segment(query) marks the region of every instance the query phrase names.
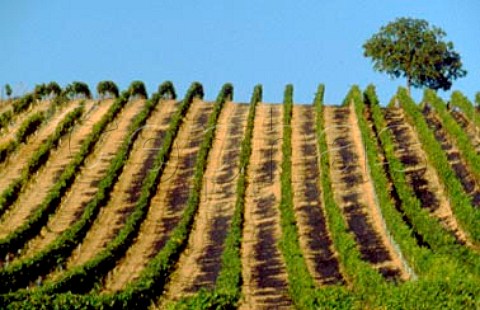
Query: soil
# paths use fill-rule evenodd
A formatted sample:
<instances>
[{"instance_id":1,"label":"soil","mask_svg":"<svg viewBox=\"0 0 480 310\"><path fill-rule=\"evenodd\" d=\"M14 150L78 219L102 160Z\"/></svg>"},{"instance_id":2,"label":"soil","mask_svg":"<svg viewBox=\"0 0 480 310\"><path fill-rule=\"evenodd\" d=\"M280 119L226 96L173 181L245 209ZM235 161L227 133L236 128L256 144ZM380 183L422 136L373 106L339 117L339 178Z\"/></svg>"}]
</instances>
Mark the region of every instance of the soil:
<instances>
[{"instance_id":1,"label":"soil","mask_svg":"<svg viewBox=\"0 0 480 310\"><path fill-rule=\"evenodd\" d=\"M3 165L0 165L0 192L3 192L12 182L21 177L22 171L27 165L31 157L40 147L54 132L58 124L64 119L66 115L77 107L76 103L71 103L59 113L53 116L51 120L30 139L28 144L23 145L11 156L7 160ZM23 198L23 193L21 193L16 203L8 209L2 217L0 227L0 238L4 238L21 225L34 209L36 205L31 204L25 205ZM41 190L31 186L38 177L42 170L41 168L35 175L30 176L29 184L24 191L33 191L32 188L35 189L35 196L40 196L46 189L42 186ZM57 148L63 144L60 142Z\"/></svg>"},{"instance_id":2,"label":"soil","mask_svg":"<svg viewBox=\"0 0 480 310\"><path fill-rule=\"evenodd\" d=\"M221 266L221 259L225 240L235 208L237 176L239 172L239 159L241 142L244 135L249 106L229 102L225 104L219 119L214 142L211 149L207 166L204 177L201 201L188 245L177 264L177 270L172 276L170 282L160 303L173 301L197 292L200 288L213 289Z\"/></svg>"},{"instance_id":3,"label":"soil","mask_svg":"<svg viewBox=\"0 0 480 310\"><path fill-rule=\"evenodd\" d=\"M370 178L361 136L353 106L339 108L325 107L324 112L327 143L329 150L332 185L335 199L343 212L349 228L357 241L362 258L369 263L388 280L396 282L402 280L407 280L409 276L405 270L399 255L392 244L383 223L383 219L376 201L374 188Z\"/></svg>"},{"instance_id":4,"label":"soil","mask_svg":"<svg viewBox=\"0 0 480 310\"><path fill-rule=\"evenodd\" d=\"M135 280L148 263L164 246L168 240L170 233L179 222L186 206L193 176L194 167L200 144L207 128L205 126L214 105L195 100L182 125L172 148L172 155L169 160L162 176L155 196L152 200L148 214L140 229L139 235L127 252L125 256L107 276L104 282L103 292L113 292L124 288L126 284Z\"/></svg>"},{"instance_id":5,"label":"soil","mask_svg":"<svg viewBox=\"0 0 480 310\"><path fill-rule=\"evenodd\" d=\"M466 234L460 228L452 212L450 204L445 190L441 185L436 171L430 164L417 135L414 129L406 120L402 108L386 108L385 115L386 122L394 137L396 157L400 159L406 169L405 173L408 181L417 197L422 202L422 207L428 210L434 217L438 219L443 227L447 230L456 238L458 242L463 244L467 243Z\"/></svg>"},{"instance_id":6,"label":"soil","mask_svg":"<svg viewBox=\"0 0 480 310\"><path fill-rule=\"evenodd\" d=\"M166 101L158 104L142 131L137 138L132 149L131 153L119 178L111 194L110 200L107 205L103 207L88 233L82 243L78 245L67 263L67 269L83 264L94 257L113 239L123 226L126 220L133 210L140 195L142 183L152 166L156 153L161 146L170 120L178 105L175 101Z\"/></svg>"},{"instance_id":7,"label":"soil","mask_svg":"<svg viewBox=\"0 0 480 310\"><path fill-rule=\"evenodd\" d=\"M480 155L480 130L468 120L462 112L458 112L452 111L452 116L463 129L467 135L471 144L473 147L477 155ZM471 185L467 185L465 189L468 194L472 197L472 203L476 208L480 208L480 196L479 185L477 180L475 180L477 184L474 190L471 189ZM452 159L450 155L449 160ZM461 179L465 179L462 176ZM468 182L471 184L473 182Z\"/></svg>"},{"instance_id":8,"label":"soil","mask_svg":"<svg viewBox=\"0 0 480 310\"><path fill-rule=\"evenodd\" d=\"M43 112L47 111L50 106L50 102L44 102L34 106L28 110L25 111L18 114L12 119L11 123L8 127L1 130L0 141L0 145L8 142L12 140L16 140L16 134L22 123L26 120L32 115L39 112Z\"/></svg>"},{"instance_id":9,"label":"soil","mask_svg":"<svg viewBox=\"0 0 480 310\"><path fill-rule=\"evenodd\" d=\"M293 185L295 213L299 232L299 239L306 261L309 270L318 285L342 284L346 282L341 273L337 256L335 252L331 238L329 234L323 207L320 186L320 180L319 157L315 132L315 112L313 106L302 106L298 105L293 107L292 128L292 181Z\"/></svg>"},{"instance_id":10,"label":"soil","mask_svg":"<svg viewBox=\"0 0 480 310\"><path fill-rule=\"evenodd\" d=\"M99 105L94 105L93 101L89 101L85 107L87 112L82 118L81 122L75 126L71 133L65 138L63 143L51 154L48 162L31 181L14 206L21 212L28 215L41 204L57 180L58 177L80 149L83 141L90 133L93 127L108 110L109 104L104 102ZM54 233L49 230L51 220L56 217L53 217L39 235L26 244L19 258L28 257L40 250L51 241L47 235Z\"/></svg>"},{"instance_id":11,"label":"soil","mask_svg":"<svg viewBox=\"0 0 480 310\"><path fill-rule=\"evenodd\" d=\"M267 309L271 308L280 309L292 307L292 303L288 290L288 277L284 260L277 244L281 237L279 202L281 197L280 176L280 165L282 158L281 150L283 133L282 119L283 115L283 106L260 103L257 108L254 126L254 133L252 141L252 153L247 174L248 183L246 191L244 229L243 233L241 254L243 279L242 292L243 298L240 304L240 309Z\"/></svg>"},{"instance_id":12,"label":"soil","mask_svg":"<svg viewBox=\"0 0 480 310\"><path fill-rule=\"evenodd\" d=\"M83 207L87 204L76 204L74 203L69 205L63 204L56 214L51 218L46 228L43 230L41 235L33 240L29 245L28 252L33 253L45 247L56 238L59 234L63 232L72 224L75 219L83 213ZM106 133L111 141L110 146L112 148L113 139L120 141L130 138L126 136L127 128L133 119L135 115L137 115L143 105L143 101L125 107L125 113L120 113L119 117L123 116L126 118L125 122L117 122L115 126L118 126L119 135L121 132L124 135L113 136L113 131L107 131ZM107 104L101 113L97 112L90 118L88 124L91 128L108 110L110 104ZM111 194L111 200L116 200L123 197L120 192L115 191L122 178L120 177L118 182ZM111 221L107 224L103 223L103 226L106 230L115 226L115 222ZM82 179L82 176L78 176L78 180L83 183L89 182L85 179ZM100 147L109 147L108 142L97 146ZM100 215L104 213L108 206L104 206L101 210ZM101 240L102 234L98 232L96 240ZM91 235L93 231L93 226L88 232L87 236ZM121 202L117 201L117 207L123 206ZM95 149L93 153L102 153ZM104 169L99 164L98 169Z\"/></svg>"}]
</instances>

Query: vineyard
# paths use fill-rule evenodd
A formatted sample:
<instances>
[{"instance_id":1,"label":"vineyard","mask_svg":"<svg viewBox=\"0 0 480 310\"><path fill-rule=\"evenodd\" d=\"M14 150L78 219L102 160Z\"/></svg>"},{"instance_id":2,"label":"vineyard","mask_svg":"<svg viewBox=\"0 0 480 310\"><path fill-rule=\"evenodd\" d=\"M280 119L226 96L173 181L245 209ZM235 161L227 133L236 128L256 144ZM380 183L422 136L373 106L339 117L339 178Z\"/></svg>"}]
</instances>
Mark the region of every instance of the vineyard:
<instances>
[{"instance_id":1,"label":"vineyard","mask_svg":"<svg viewBox=\"0 0 480 310\"><path fill-rule=\"evenodd\" d=\"M354 85L341 105L324 105L324 86L320 84L311 104L294 104L294 86L286 85L283 104L264 103L261 84L254 87L250 103L234 103L234 87L225 83L214 102L205 101L202 84L194 82L180 100L171 81L164 82L150 98L142 81L134 81L128 89L121 92L111 80L98 83L96 100L84 82L74 82L63 91L56 83L38 85L32 93L0 102L0 307L7 309L299 309L338 308L471 309L480 307L480 109L458 90L446 102L429 89L419 104L413 101L405 88L400 88L387 106L381 105L372 84L363 91Z\"/></svg>"}]
</instances>

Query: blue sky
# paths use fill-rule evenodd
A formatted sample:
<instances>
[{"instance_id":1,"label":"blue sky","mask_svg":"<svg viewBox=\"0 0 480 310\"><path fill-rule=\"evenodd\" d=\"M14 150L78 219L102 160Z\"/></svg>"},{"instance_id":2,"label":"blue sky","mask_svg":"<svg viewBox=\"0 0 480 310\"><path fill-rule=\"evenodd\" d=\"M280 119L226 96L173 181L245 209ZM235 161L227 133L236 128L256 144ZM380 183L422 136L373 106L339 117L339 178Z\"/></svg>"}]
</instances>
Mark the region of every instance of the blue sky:
<instances>
[{"instance_id":1,"label":"blue sky","mask_svg":"<svg viewBox=\"0 0 480 310\"><path fill-rule=\"evenodd\" d=\"M467 77L456 81L452 89L460 89L471 99L480 88L480 0L453 1L435 0L369 1L304 1L265 0L261 1L160 1L59 1L13 1L1 0L0 9L0 84L10 83L18 91L32 88L37 83L54 80L64 85L74 80L86 81L93 90L99 80L112 79L123 89L134 79L144 80L150 93L163 81L168 79L173 81L179 94L183 95L192 81L198 80L203 84L208 99L214 99L224 82L233 82L237 101L248 101L255 83L264 84L264 101L281 103L285 84L293 83L295 87L295 102L310 103L319 82L326 84L326 102L340 104L351 85L358 84L362 87L374 82L382 102L388 101L399 85L405 85L404 79L392 80L384 74L373 72L370 60L363 57L362 44L383 25L401 16L423 18L447 31L447 39L453 41L469 73ZM413 94L418 99L420 91Z\"/></svg>"}]
</instances>

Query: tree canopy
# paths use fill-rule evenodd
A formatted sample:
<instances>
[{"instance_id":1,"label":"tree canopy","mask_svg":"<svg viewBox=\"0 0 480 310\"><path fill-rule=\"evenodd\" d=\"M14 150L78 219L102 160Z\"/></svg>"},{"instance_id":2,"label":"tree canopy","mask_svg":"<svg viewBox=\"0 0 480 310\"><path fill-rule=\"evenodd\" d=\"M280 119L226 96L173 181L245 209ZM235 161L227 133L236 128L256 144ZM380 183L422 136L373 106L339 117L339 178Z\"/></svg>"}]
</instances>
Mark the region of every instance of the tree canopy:
<instances>
[{"instance_id":1,"label":"tree canopy","mask_svg":"<svg viewBox=\"0 0 480 310\"><path fill-rule=\"evenodd\" d=\"M5 90L7 97L10 97L12 94L13 93L12 88L9 84L6 84L5 86Z\"/></svg>"},{"instance_id":2,"label":"tree canopy","mask_svg":"<svg viewBox=\"0 0 480 310\"><path fill-rule=\"evenodd\" d=\"M466 76L467 71L463 69L460 55L454 49L453 43L444 41L446 34L442 29L430 25L425 19L399 18L385 26L364 43L364 56L372 58L374 70L381 72L385 72L393 78L405 77L407 81L407 87L413 86L419 88L424 86L436 90L440 89L447 90L451 88L453 80Z\"/></svg>"}]
</instances>

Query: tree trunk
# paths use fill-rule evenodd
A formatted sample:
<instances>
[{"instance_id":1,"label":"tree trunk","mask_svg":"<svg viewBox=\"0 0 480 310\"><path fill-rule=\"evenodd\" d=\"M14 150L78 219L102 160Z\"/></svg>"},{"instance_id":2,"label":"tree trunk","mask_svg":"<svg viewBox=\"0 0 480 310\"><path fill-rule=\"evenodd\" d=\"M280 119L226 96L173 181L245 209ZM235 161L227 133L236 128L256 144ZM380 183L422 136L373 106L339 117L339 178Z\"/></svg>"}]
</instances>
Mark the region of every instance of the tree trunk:
<instances>
[{"instance_id":1,"label":"tree trunk","mask_svg":"<svg viewBox=\"0 0 480 310\"><path fill-rule=\"evenodd\" d=\"M407 78L407 90L409 95L411 94L410 89L411 91L411 78L409 75Z\"/></svg>"}]
</instances>

